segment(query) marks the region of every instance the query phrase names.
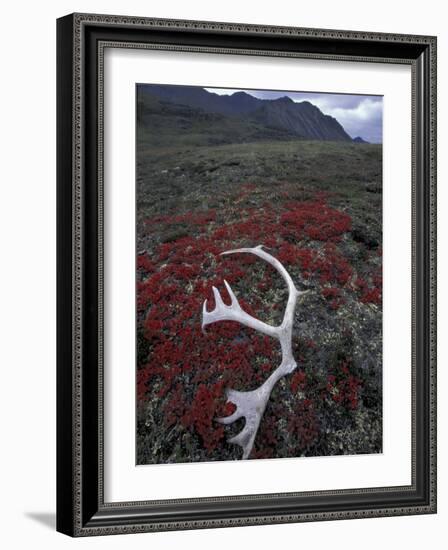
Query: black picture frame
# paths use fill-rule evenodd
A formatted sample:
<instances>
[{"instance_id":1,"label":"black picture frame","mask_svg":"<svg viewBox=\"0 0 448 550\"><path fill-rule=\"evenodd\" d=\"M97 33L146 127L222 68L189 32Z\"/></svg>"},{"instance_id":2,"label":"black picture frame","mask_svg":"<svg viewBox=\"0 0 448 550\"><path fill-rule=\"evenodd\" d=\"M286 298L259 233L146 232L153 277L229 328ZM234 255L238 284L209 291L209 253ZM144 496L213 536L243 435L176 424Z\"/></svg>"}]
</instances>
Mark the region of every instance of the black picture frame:
<instances>
[{"instance_id":1,"label":"black picture frame","mask_svg":"<svg viewBox=\"0 0 448 550\"><path fill-rule=\"evenodd\" d=\"M71 536L81 536L324 520L436 513L436 37L282 27L85 14L72 14L57 20L57 291L58 295L57 318L57 530ZM112 42L128 48L143 44L208 51L274 55L387 63L394 62L409 64L412 68L412 128L413 243L412 396L413 404L412 481L411 486L298 493L251 495L152 502L150 491L146 502L104 503L102 472L102 348L102 260L102 94L102 57L104 45Z\"/></svg>"}]
</instances>

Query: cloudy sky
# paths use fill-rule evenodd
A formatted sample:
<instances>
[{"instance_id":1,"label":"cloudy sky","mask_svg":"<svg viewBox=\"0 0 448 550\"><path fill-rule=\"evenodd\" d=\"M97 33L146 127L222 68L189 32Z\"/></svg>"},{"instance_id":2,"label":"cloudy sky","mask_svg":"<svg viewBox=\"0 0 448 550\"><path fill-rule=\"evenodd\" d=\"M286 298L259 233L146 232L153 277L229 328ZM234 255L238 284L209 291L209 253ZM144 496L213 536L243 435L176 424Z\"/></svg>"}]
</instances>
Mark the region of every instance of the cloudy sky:
<instances>
[{"instance_id":1,"label":"cloudy sky","mask_svg":"<svg viewBox=\"0 0 448 550\"><path fill-rule=\"evenodd\" d=\"M210 92L230 95L238 91L242 91L261 99L275 99L280 97L289 96L294 102L308 101L318 107L323 113L335 117L352 138L359 136L370 143L382 143L382 121L383 105L382 96L340 94L309 92L292 92L224 89L212 88L205 88Z\"/></svg>"}]
</instances>

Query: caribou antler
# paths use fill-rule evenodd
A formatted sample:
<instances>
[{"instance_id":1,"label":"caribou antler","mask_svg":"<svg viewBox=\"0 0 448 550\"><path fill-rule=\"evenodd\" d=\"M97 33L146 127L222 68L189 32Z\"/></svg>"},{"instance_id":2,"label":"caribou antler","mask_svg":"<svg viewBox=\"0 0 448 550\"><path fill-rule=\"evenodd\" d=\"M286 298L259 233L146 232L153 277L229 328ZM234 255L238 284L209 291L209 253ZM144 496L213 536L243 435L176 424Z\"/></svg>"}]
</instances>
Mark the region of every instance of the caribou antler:
<instances>
[{"instance_id":1,"label":"caribou antler","mask_svg":"<svg viewBox=\"0 0 448 550\"><path fill-rule=\"evenodd\" d=\"M280 378L294 371L297 365L292 354L292 330L294 313L298 297L309 291L301 292L297 290L288 272L278 260L262 249L262 244L254 248L242 248L223 252L222 255L238 253L251 253L263 259L274 267L284 279L288 287L289 295L282 323L278 326L272 326L257 319L245 312L241 307L229 284L224 280L226 288L231 300L230 306L224 303L218 290L214 286L215 308L212 312L207 311L207 300L204 301L202 327L220 321L236 321L246 326L279 340L282 353L282 360L279 366L260 387L252 391L244 392L228 389L226 393L227 400L235 404L236 408L235 412L229 416L217 419L220 423L228 425L242 417L246 420L243 430L228 441L241 446L243 450L243 459L248 458L251 452L261 419L274 386Z\"/></svg>"}]
</instances>

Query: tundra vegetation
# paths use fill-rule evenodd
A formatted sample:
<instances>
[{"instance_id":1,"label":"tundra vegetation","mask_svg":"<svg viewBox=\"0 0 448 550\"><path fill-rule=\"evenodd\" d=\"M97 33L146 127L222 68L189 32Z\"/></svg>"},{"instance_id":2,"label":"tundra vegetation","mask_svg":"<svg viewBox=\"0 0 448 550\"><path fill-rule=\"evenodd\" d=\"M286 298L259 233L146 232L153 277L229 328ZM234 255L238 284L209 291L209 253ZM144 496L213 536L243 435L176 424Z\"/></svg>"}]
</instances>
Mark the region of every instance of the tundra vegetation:
<instances>
[{"instance_id":1,"label":"tundra vegetation","mask_svg":"<svg viewBox=\"0 0 448 550\"><path fill-rule=\"evenodd\" d=\"M231 303L223 280L228 282L245 312L273 326L281 323L289 293L283 280L272 266L251 254L219 255L226 250L261 245L287 268L298 291L309 290L295 308L291 347L298 368L278 381L273 389L256 436L250 459L373 453L382 452L382 146L348 141L308 140L234 117L212 114L147 97L138 104L137 147L137 464L148 464L241 459L242 448L227 441L244 427L243 417L228 426L215 421L236 411L226 399L226 388L247 392L260 386L281 362L281 348L276 340L233 321L213 323L202 330L202 305L206 298L209 311L215 307L213 286L218 288L225 303Z\"/></svg>"}]
</instances>

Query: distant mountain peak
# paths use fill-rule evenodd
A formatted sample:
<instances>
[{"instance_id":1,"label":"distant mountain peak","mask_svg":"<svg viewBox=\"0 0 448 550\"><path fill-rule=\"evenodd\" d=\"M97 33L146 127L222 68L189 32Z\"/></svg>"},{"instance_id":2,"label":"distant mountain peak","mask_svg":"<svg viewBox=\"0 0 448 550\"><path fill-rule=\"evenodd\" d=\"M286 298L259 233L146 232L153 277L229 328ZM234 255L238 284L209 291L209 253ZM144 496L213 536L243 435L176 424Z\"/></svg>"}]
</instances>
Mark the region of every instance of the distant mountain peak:
<instances>
[{"instance_id":1,"label":"distant mountain peak","mask_svg":"<svg viewBox=\"0 0 448 550\"><path fill-rule=\"evenodd\" d=\"M285 96L280 97L272 101L275 101L281 103L290 104L294 104L294 102L290 97L285 95Z\"/></svg>"},{"instance_id":2,"label":"distant mountain peak","mask_svg":"<svg viewBox=\"0 0 448 550\"><path fill-rule=\"evenodd\" d=\"M358 143L367 143L365 144L370 143L362 138L363 137L358 136L354 138L353 137L353 142Z\"/></svg>"}]
</instances>

